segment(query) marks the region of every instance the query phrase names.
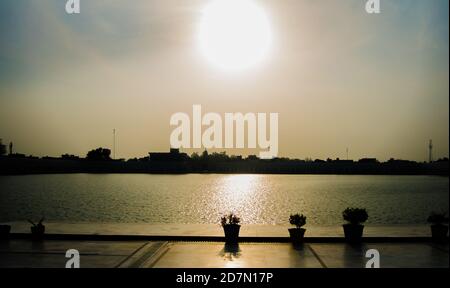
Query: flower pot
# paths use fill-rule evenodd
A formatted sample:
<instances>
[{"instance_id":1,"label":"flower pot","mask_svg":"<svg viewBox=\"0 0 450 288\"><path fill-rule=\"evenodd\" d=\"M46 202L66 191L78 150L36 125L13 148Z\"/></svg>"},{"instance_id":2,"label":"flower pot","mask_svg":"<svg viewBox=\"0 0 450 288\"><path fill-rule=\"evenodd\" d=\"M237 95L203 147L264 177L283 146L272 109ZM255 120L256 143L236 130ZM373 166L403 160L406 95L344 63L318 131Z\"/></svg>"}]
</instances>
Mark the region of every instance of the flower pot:
<instances>
[{"instance_id":1,"label":"flower pot","mask_svg":"<svg viewBox=\"0 0 450 288\"><path fill-rule=\"evenodd\" d=\"M229 224L224 226L223 227L225 235L225 242L228 244L233 244L238 243L240 228L242 226L238 225Z\"/></svg>"},{"instance_id":2,"label":"flower pot","mask_svg":"<svg viewBox=\"0 0 450 288\"><path fill-rule=\"evenodd\" d=\"M437 242L444 242L447 240L447 236L449 228L447 225L438 224L436 225L431 225L432 239Z\"/></svg>"},{"instance_id":3,"label":"flower pot","mask_svg":"<svg viewBox=\"0 0 450 288\"><path fill-rule=\"evenodd\" d=\"M9 239L10 229L11 231L11 226L9 225L0 225L0 240L5 240Z\"/></svg>"},{"instance_id":4,"label":"flower pot","mask_svg":"<svg viewBox=\"0 0 450 288\"><path fill-rule=\"evenodd\" d=\"M364 227L363 225L355 224L344 224L343 227L346 241L349 243L358 243L362 242L362 239Z\"/></svg>"},{"instance_id":5,"label":"flower pot","mask_svg":"<svg viewBox=\"0 0 450 288\"><path fill-rule=\"evenodd\" d=\"M32 226L31 229L32 236L32 240L36 241L40 241L43 240L45 232L45 226L43 225L39 226Z\"/></svg>"},{"instance_id":6,"label":"flower pot","mask_svg":"<svg viewBox=\"0 0 450 288\"><path fill-rule=\"evenodd\" d=\"M290 228L292 229L288 229L290 236L291 241L294 245L298 245L303 243L304 236L306 229L300 228Z\"/></svg>"}]
</instances>

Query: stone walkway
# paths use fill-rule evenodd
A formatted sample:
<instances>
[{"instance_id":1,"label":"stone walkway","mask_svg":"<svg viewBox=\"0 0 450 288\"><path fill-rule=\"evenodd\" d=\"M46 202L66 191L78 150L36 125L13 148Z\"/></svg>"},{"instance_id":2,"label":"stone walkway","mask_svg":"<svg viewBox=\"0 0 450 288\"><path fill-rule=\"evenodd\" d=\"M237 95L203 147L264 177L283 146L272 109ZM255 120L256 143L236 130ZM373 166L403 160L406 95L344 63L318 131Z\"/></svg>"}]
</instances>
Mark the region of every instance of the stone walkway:
<instances>
[{"instance_id":1,"label":"stone walkway","mask_svg":"<svg viewBox=\"0 0 450 288\"><path fill-rule=\"evenodd\" d=\"M182 236L219 237L223 237L223 229L217 224L159 224L119 223L51 223L46 222L46 233L55 234L98 235L135 235L158 236ZM430 227L427 225L369 225L365 225L364 234L367 237L430 237ZM240 237L289 237L288 228L292 228L292 226L280 225L262 225L246 224L241 227ZM341 225L325 226L315 226L307 225L305 237L343 237L343 230ZM11 233L30 233L30 224L27 222L12 222L4 223L12 226Z\"/></svg>"},{"instance_id":2,"label":"stone walkway","mask_svg":"<svg viewBox=\"0 0 450 288\"><path fill-rule=\"evenodd\" d=\"M360 246L353 246L343 243L307 243L301 248L295 248L287 243L243 243L237 246L226 246L222 243L214 242L121 241L70 241L48 240L38 243L27 240L0 241L0 267L31 267L64 268L67 260L65 256L67 249L77 249L80 253L80 267L85 268L113 268L117 267L130 268L350 268L364 268L367 260L365 254L368 249L377 249L380 254L380 262L381 268L419 268L449 267L449 244L415 243L382 243L364 244Z\"/></svg>"}]
</instances>

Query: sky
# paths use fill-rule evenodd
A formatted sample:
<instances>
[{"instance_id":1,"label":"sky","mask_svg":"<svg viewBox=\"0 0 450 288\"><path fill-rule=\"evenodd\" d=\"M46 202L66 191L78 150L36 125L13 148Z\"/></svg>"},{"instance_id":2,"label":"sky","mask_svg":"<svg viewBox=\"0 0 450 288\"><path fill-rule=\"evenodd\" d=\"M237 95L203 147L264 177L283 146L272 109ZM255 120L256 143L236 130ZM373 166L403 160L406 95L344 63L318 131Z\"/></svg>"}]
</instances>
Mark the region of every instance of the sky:
<instances>
[{"instance_id":1,"label":"sky","mask_svg":"<svg viewBox=\"0 0 450 288\"><path fill-rule=\"evenodd\" d=\"M351 159L370 157L386 160L391 158L423 161L428 159L428 141L433 138L434 158L449 157L449 0L381 0L381 14L366 14L364 0L252 0L267 17L271 33L271 45L263 60L252 68L241 71L225 71L211 64L198 46L199 23L210 0L133 0L81 0L81 14L66 14L64 0L1 0L0 5L0 137L6 145L12 140L16 152L41 156L58 156L65 153L83 156L91 149L98 147L112 148L114 128L117 132L116 156L120 158L145 157L149 151L167 151L170 146L170 116L178 112L192 114L192 105L199 104L205 112L279 113L279 156L295 158L346 158L347 147ZM231 154L258 154L251 150L226 150Z\"/></svg>"}]
</instances>

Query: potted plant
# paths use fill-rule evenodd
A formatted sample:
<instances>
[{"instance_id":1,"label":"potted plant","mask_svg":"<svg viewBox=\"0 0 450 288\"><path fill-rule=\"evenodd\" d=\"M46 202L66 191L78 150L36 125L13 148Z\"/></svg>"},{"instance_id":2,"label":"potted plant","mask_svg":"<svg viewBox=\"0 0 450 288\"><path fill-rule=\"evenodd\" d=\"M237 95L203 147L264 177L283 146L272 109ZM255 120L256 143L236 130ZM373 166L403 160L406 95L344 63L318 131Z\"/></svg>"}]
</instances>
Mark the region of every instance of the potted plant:
<instances>
[{"instance_id":1,"label":"potted plant","mask_svg":"<svg viewBox=\"0 0 450 288\"><path fill-rule=\"evenodd\" d=\"M41 218L39 222L36 225L33 221L29 220L27 221L33 225L30 227L32 235L32 240L36 240L39 241L43 239L45 232L45 225L42 224L44 220L44 218Z\"/></svg>"},{"instance_id":2,"label":"potted plant","mask_svg":"<svg viewBox=\"0 0 450 288\"><path fill-rule=\"evenodd\" d=\"M237 244L238 242L239 235L240 229L241 226L239 225L240 221L240 218L235 215L236 214L231 213L227 215L226 215L221 218L221 224L224 230L225 236L225 242L228 244Z\"/></svg>"},{"instance_id":3,"label":"potted plant","mask_svg":"<svg viewBox=\"0 0 450 288\"><path fill-rule=\"evenodd\" d=\"M0 240L5 240L9 239L10 229L11 231L11 226L9 225L0 225Z\"/></svg>"},{"instance_id":4,"label":"potted plant","mask_svg":"<svg viewBox=\"0 0 450 288\"><path fill-rule=\"evenodd\" d=\"M433 225L431 225L432 239L437 242L443 242L446 240L448 231L449 229L448 225L444 225L449 222L449 218L448 217L447 218L445 213L436 213L432 212L429 217L428 216L427 222L431 223Z\"/></svg>"},{"instance_id":5,"label":"potted plant","mask_svg":"<svg viewBox=\"0 0 450 288\"><path fill-rule=\"evenodd\" d=\"M290 219L289 220L290 224L296 226L296 228L293 228L289 229L290 238L293 244L295 245L302 244L303 242L304 235L306 230L302 228L306 223L306 218L307 217L302 214L297 214L293 215L290 215Z\"/></svg>"},{"instance_id":6,"label":"potted plant","mask_svg":"<svg viewBox=\"0 0 450 288\"><path fill-rule=\"evenodd\" d=\"M368 214L366 209L354 208L348 208L343 211L343 219L349 223L343 225L344 232L346 241L350 243L359 243L362 241L362 237L364 228L365 227L361 224L368 220Z\"/></svg>"}]
</instances>

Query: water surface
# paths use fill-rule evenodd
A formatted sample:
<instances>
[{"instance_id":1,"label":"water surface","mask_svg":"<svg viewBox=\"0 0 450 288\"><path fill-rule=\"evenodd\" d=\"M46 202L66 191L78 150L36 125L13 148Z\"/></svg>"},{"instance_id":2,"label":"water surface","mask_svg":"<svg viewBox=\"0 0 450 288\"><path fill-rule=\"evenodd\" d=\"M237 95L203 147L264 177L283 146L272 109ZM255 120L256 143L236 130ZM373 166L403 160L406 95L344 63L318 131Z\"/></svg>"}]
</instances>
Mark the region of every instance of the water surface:
<instances>
[{"instance_id":1,"label":"water surface","mask_svg":"<svg viewBox=\"0 0 450 288\"><path fill-rule=\"evenodd\" d=\"M449 203L449 177L417 176L364 176L304 175L220 175L216 174L160 175L134 174L70 174L59 175L0 176L0 221L21 221L29 218L36 219L43 215L50 221L73 222L157 223L217 223L220 215L232 211L238 213L246 224L286 224L290 213L300 212L308 216L308 225L333 225L342 223L341 211L350 206L367 208L370 217L368 222L374 224L424 224L430 211L448 211Z\"/></svg>"}]
</instances>

